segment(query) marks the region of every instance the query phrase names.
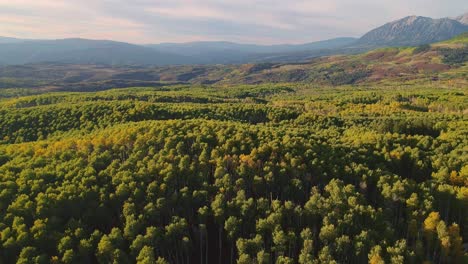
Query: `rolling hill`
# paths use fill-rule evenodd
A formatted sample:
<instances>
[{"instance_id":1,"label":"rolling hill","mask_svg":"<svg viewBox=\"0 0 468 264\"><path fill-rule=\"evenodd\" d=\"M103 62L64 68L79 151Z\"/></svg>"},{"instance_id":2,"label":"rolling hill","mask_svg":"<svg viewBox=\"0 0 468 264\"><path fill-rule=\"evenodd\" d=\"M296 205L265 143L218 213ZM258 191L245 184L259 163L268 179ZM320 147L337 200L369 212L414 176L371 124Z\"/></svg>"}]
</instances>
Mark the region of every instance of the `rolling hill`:
<instances>
[{"instance_id":1,"label":"rolling hill","mask_svg":"<svg viewBox=\"0 0 468 264\"><path fill-rule=\"evenodd\" d=\"M123 65L167 65L190 64L237 64L251 62L293 60L297 60L336 53L350 53L346 50L337 51L353 42L355 38L341 38L296 45L275 45L269 46L242 44L227 42L198 42L177 44L171 43L141 46L127 43L104 40L94 40L74 38L70 39L48 40L24 40L12 38L0 38L0 65L18 65L32 63L49 63L88 64Z\"/></svg>"},{"instance_id":2,"label":"rolling hill","mask_svg":"<svg viewBox=\"0 0 468 264\"><path fill-rule=\"evenodd\" d=\"M50 90L68 90L79 91L102 90L133 86L158 86L170 84L192 84L205 85L214 84L219 85L300 82L313 83L325 85L360 84L372 84L386 82L398 82L402 83L414 80L434 81L451 79L455 82L466 83L466 70L468 58L468 41L467 34L463 34L452 39L429 46L384 48L354 55L344 55L315 58L304 63L254 63L238 65L191 65L169 66L111 66L78 64L36 64L0 67L0 87L32 87Z\"/></svg>"},{"instance_id":3,"label":"rolling hill","mask_svg":"<svg viewBox=\"0 0 468 264\"><path fill-rule=\"evenodd\" d=\"M246 44L242 44L230 42L213 42L207 41L183 43L167 43L148 45L147 46L152 48L161 52L166 52L191 57L201 64L218 64L241 63L260 61L274 61L283 58L293 58L295 54L302 53L302 57L323 55L327 55L331 51L344 48L355 42L356 38L350 38L344 37L302 44L262 45Z\"/></svg>"},{"instance_id":4,"label":"rolling hill","mask_svg":"<svg viewBox=\"0 0 468 264\"><path fill-rule=\"evenodd\" d=\"M120 64L129 65L133 64L144 65L148 64L155 65L178 64L191 62L190 60L180 55L164 53L146 47L120 42L101 40L73 39L63 39L59 40L38 40L9 43L0 44L0 64L5 65L50 62L58 63L81 64L107 64L111 65Z\"/></svg>"}]
</instances>

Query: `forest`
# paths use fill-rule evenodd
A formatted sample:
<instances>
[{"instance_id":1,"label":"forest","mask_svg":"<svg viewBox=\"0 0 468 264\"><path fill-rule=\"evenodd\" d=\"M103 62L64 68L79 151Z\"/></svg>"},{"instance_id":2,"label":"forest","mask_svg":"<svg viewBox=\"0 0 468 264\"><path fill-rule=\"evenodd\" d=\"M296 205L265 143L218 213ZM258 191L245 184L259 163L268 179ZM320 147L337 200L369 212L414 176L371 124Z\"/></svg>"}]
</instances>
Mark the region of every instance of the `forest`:
<instances>
[{"instance_id":1,"label":"forest","mask_svg":"<svg viewBox=\"0 0 468 264\"><path fill-rule=\"evenodd\" d=\"M468 221L468 100L466 86L446 81L369 85L352 85L329 86L310 83L277 83L249 85L210 85L182 84L151 87L134 87L93 92L47 92L30 95L21 89L0 89L0 263L337 263L467 263Z\"/></svg>"}]
</instances>

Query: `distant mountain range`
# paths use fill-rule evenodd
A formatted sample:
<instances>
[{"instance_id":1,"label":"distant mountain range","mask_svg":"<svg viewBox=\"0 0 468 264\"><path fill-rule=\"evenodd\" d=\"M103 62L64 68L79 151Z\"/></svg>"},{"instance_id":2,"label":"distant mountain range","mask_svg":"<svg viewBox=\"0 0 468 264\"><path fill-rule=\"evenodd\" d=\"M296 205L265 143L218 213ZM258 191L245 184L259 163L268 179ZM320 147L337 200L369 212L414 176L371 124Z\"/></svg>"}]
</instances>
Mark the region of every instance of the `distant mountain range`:
<instances>
[{"instance_id":1,"label":"distant mountain range","mask_svg":"<svg viewBox=\"0 0 468 264\"><path fill-rule=\"evenodd\" d=\"M175 44L177 43L169 43L149 45L138 45L120 42L104 40L72 39L50 40L26 40L0 37L0 65L15 65L19 64L53 62L58 63L83 64L130 65L169 65L192 64L236 64L257 61L269 61L288 54L292 56L300 51L308 54L301 54L300 58L311 57L330 54L332 50L345 47L357 40L353 38L340 38L297 45L273 45L267 46L248 44L241 44L229 42L198 42Z\"/></svg>"},{"instance_id":2,"label":"distant mountain range","mask_svg":"<svg viewBox=\"0 0 468 264\"><path fill-rule=\"evenodd\" d=\"M167 43L148 45L147 46L159 51L169 53L182 55L187 57L198 58L200 64L211 64L242 63L252 61L258 61L267 60L272 57L276 57L282 54L290 54L300 52L312 52L322 50L339 49L347 46L355 42L356 38L344 38L338 38L302 44L293 45L289 44L277 45L265 45L241 44L230 42L201 42L179 43Z\"/></svg>"},{"instance_id":3,"label":"distant mountain range","mask_svg":"<svg viewBox=\"0 0 468 264\"><path fill-rule=\"evenodd\" d=\"M339 85L363 83L384 83L392 85L408 81L435 82L441 80L450 80L457 87L466 87L467 81L463 71L468 63L468 55L465 49L459 48L464 45L468 46L468 32L448 40L439 42L424 48L405 47L378 49L356 55L325 56L301 63L253 63L237 65L186 65L162 67L158 66L93 65L71 64L36 64L4 66L0 68L0 89L13 87L32 88L42 91L93 91L129 87L157 87L169 85L181 85L185 84L196 85L220 85L303 82L313 83L319 85Z\"/></svg>"},{"instance_id":4,"label":"distant mountain range","mask_svg":"<svg viewBox=\"0 0 468 264\"><path fill-rule=\"evenodd\" d=\"M353 54L379 47L398 46L411 46L437 42L449 39L464 32L468 32L468 13L455 18L432 19L427 17L411 16L391 22L370 31L358 39L346 37L295 45L264 45L242 44L227 42L210 42L168 43L145 45L138 45L120 42L104 40L71 39L51 40L34 40L0 37L0 65L13 65L50 62L57 63L82 64L131 65L171 65L194 64L236 64L254 62L281 62L304 61L316 57L337 54Z\"/></svg>"},{"instance_id":5,"label":"distant mountain range","mask_svg":"<svg viewBox=\"0 0 468 264\"><path fill-rule=\"evenodd\" d=\"M0 64L21 64L45 62L80 64L110 64L114 65L125 64L153 64L157 65L182 64L191 60L180 55L162 52L146 47L127 43L103 40L90 40L77 38L75 39L49 40L19 40L15 41L10 39L7 43L0 44Z\"/></svg>"},{"instance_id":6,"label":"distant mountain range","mask_svg":"<svg viewBox=\"0 0 468 264\"><path fill-rule=\"evenodd\" d=\"M0 35L0 44L7 43L15 43L24 41L25 40L17 39L18 38L2 37Z\"/></svg>"}]
</instances>

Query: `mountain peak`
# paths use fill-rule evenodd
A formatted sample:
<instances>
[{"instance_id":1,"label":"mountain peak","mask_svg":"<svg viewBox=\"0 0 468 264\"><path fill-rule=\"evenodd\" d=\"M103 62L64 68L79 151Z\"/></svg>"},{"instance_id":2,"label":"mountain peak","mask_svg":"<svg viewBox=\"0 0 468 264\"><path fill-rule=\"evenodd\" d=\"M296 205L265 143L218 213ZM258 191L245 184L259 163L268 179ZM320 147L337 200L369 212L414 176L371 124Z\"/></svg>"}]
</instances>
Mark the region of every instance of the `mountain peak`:
<instances>
[{"instance_id":1,"label":"mountain peak","mask_svg":"<svg viewBox=\"0 0 468 264\"><path fill-rule=\"evenodd\" d=\"M411 24L415 22L418 19L423 17L412 15L410 16L408 16L402 19L394 21L394 22L398 22L403 21L407 23L407 24Z\"/></svg>"},{"instance_id":2,"label":"mountain peak","mask_svg":"<svg viewBox=\"0 0 468 264\"><path fill-rule=\"evenodd\" d=\"M421 16L411 15L413 16L408 16L401 19L399 19L389 23L390 25L391 23L394 27L395 25L402 26L411 26L415 24L416 23L425 22L423 21L431 20L431 18Z\"/></svg>"},{"instance_id":3,"label":"mountain peak","mask_svg":"<svg viewBox=\"0 0 468 264\"><path fill-rule=\"evenodd\" d=\"M468 25L468 12L465 13L455 18L455 20L456 20L461 23L465 25Z\"/></svg>"}]
</instances>

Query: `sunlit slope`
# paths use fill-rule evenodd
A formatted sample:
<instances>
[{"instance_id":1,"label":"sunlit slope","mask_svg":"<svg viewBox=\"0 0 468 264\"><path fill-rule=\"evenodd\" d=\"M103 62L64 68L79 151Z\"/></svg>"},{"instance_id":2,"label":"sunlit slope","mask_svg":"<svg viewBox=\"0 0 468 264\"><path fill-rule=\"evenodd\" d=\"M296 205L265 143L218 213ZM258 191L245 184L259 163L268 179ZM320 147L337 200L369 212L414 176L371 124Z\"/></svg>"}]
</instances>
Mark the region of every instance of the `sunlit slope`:
<instances>
[{"instance_id":1,"label":"sunlit slope","mask_svg":"<svg viewBox=\"0 0 468 264\"><path fill-rule=\"evenodd\" d=\"M173 84L201 84L206 85L239 84L280 83L288 82L311 83L324 85L363 84L417 82L432 82L449 80L461 87L466 84L468 42L465 34L448 41L415 47L388 48L373 50L364 54L322 57L303 63L270 63L235 65L212 65L157 67L112 67L93 65L59 65L49 64L0 67L0 88L31 88L37 92L54 90L67 91L93 91L136 86L147 86L152 87Z\"/></svg>"},{"instance_id":2,"label":"sunlit slope","mask_svg":"<svg viewBox=\"0 0 468 264\"><path fill-rule=\"evenodd\" d=\"M56 93L8 99L1 103L0 139L0 261L7 263L46 263L53 262L76 263L137 263L146 256L147 263L195 263L185 259L203 259L218 264L218 258L255 264L259 256L265 264L280 259L293 263L305 257L325 263L342 261L346 263L364 263L371 259L382 259L389 263L393 259L411 262L438 261L450 263L465 263L467 255L460 249L466 236L468 157L466 148L468 123L463 114L467 98L464 89L445 88L381 89L346 87L306 87L296 86L248 86L211 88L210 93L202 87L180 87L159 91L155 89L124 89L93 93ZM169 99L179 101L174 103L160 102ZM201 98L218 102L200 102ZM445 246L445 240L456 246Z\"/></svg>"}]
</instances>

